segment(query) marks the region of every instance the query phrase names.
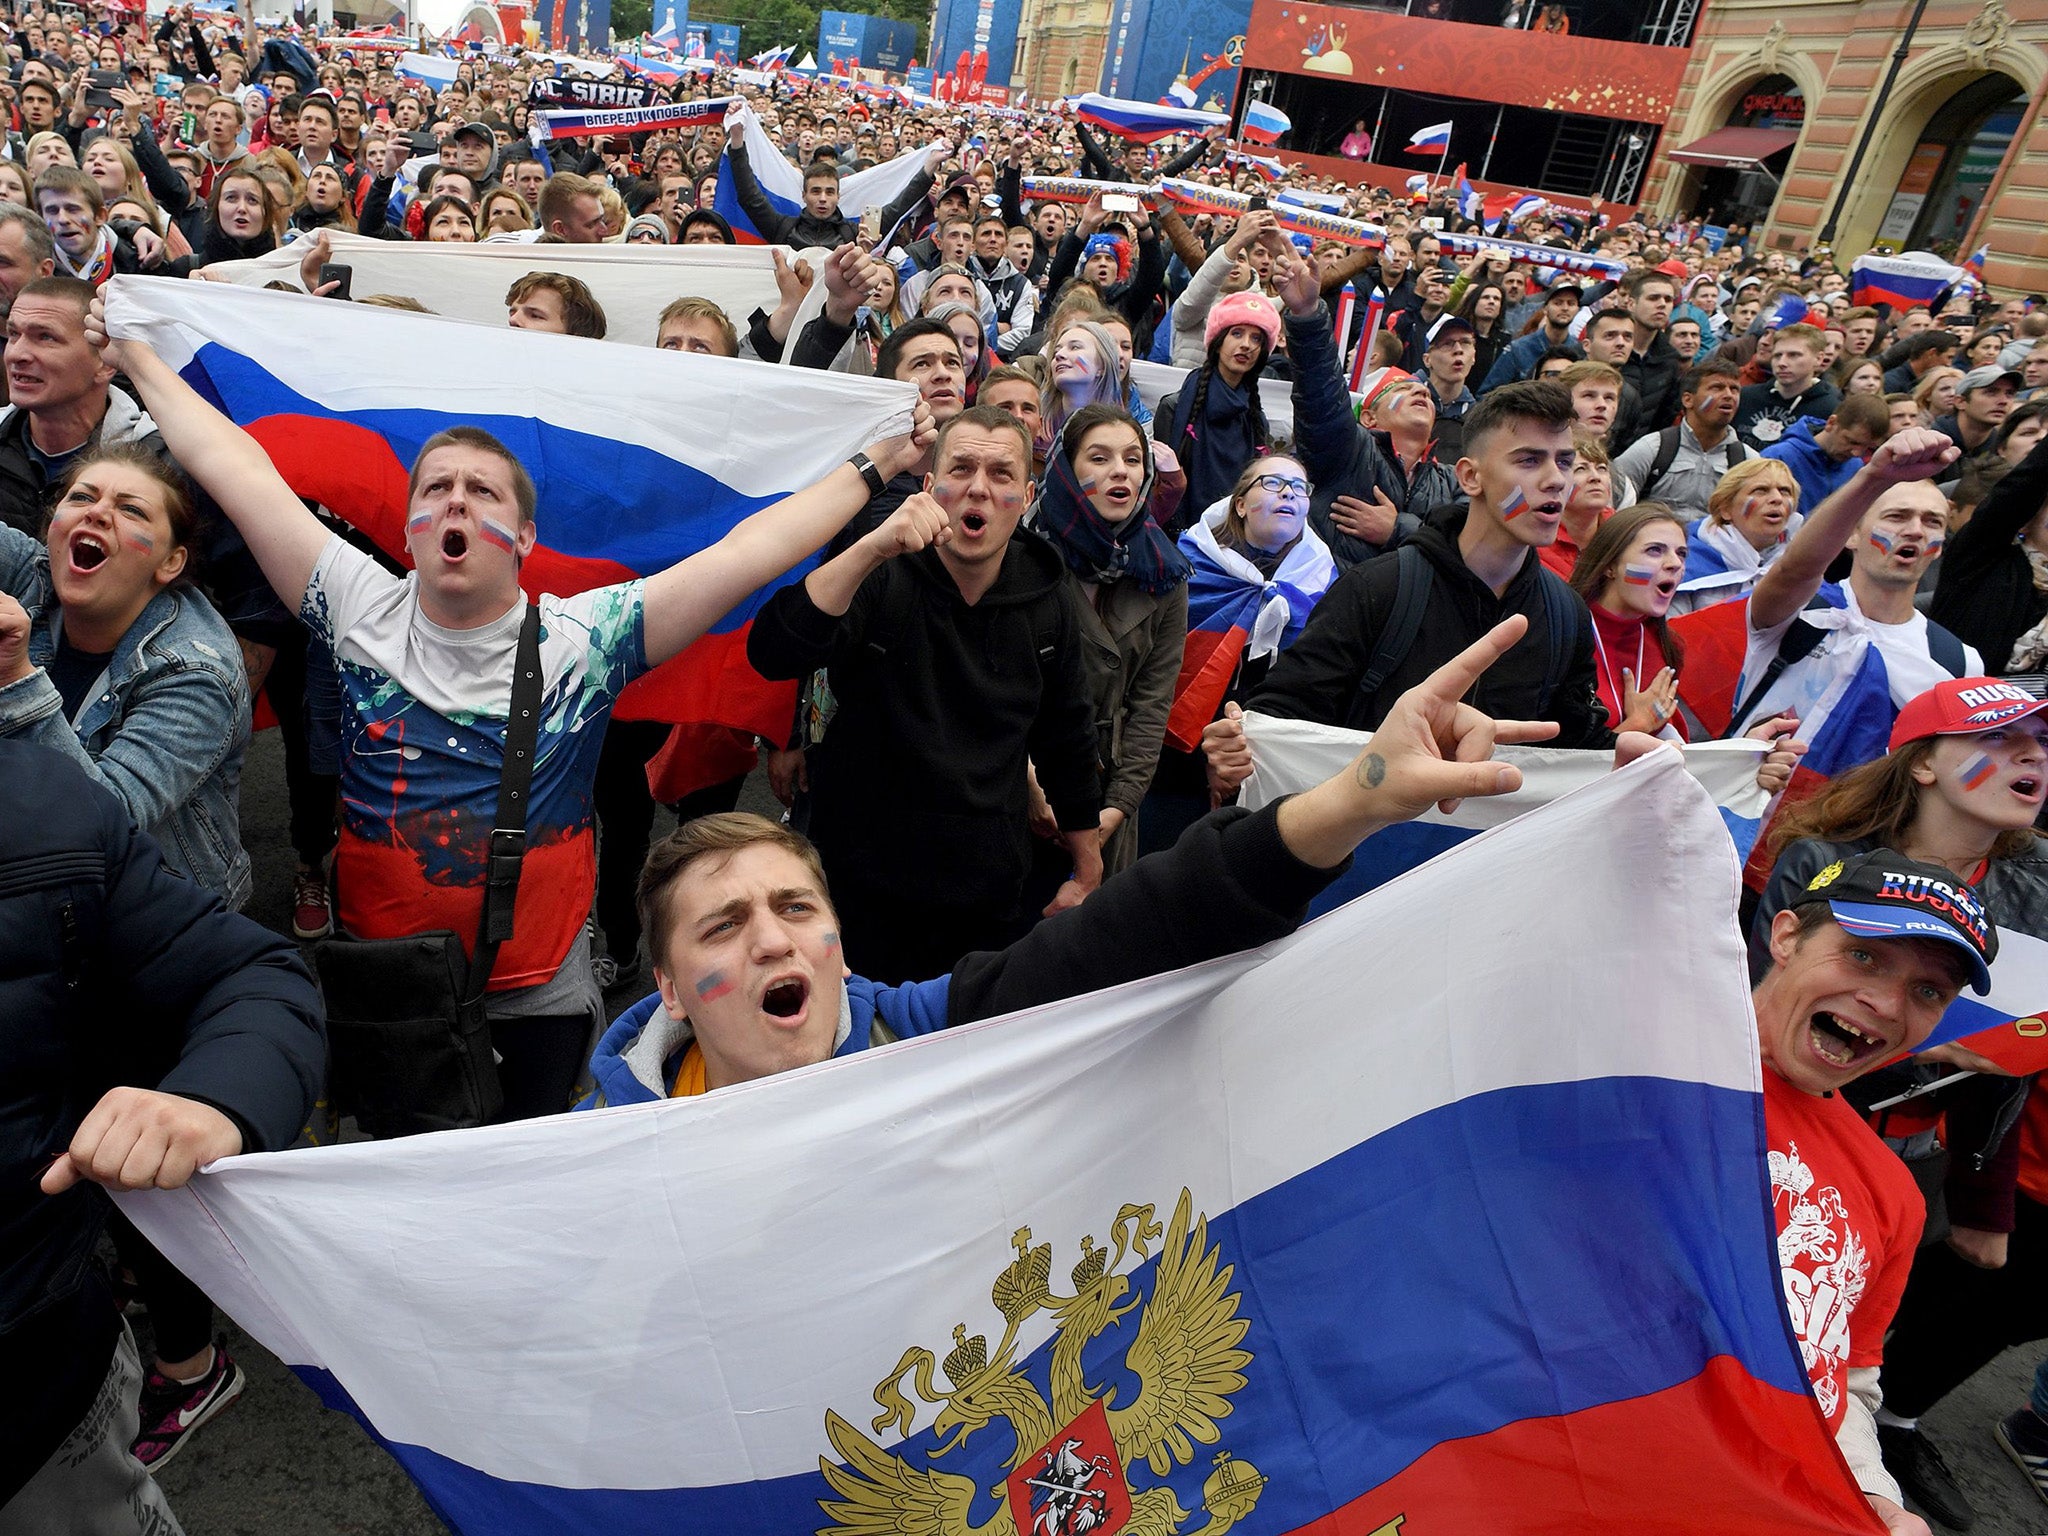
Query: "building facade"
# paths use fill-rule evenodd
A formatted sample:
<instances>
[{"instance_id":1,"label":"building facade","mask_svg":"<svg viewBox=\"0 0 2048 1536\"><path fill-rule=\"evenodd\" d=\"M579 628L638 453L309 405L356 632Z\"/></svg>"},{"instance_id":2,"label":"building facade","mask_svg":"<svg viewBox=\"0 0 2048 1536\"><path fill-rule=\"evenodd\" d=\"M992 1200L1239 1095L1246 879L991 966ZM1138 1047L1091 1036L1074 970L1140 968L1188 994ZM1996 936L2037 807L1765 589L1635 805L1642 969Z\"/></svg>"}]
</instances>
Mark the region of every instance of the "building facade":
<instances>
[{"instance_id":1,"label":"building facade","mask_svg":"<svg viewBox=\"0 0 2048 1536\"><path fill-rule=\"evenodd\" d=\"M1802 252L1824 243L1846 257L1881 242L1897 249L1931 249L1958 260L1987 244L1986 279L1995 291L2048 292L2048 126L2041 101L2048 80L2048 0L1927 0L1910 35L1915 0L1713 0L1703 18L1645 194L1645 207L1660 215L1699 214L1755 224L1764 249ZM1906 53L1887 89L1887 77L1903 41Z\"/></svg>"},{"instance_id":2,"label":"building facade","mask_svg":"<svg viewBox=\"0 0 2048 1536\"><path fill-rule=\"evenodd\" d=\"M1093 90L1102 73L1112 16L1112 0L1024 0L1012 84L1036 101Z\"/></svg>"}]
</instances>

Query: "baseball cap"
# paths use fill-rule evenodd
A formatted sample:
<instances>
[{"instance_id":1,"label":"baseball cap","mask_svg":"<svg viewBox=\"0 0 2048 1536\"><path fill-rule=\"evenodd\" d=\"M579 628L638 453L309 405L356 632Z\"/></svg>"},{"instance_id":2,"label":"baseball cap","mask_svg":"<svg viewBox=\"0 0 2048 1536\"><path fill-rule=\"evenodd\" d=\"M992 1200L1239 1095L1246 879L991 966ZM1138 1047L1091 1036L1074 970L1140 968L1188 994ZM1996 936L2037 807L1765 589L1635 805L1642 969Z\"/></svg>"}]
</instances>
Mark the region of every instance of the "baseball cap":
<instances>
[{"instance_id":1,"label":"baseball cap","mask_svg":"<svg viewBox=\"0 0 2048 1536\"><path fill-rule=\"evenodd\" d=\"M1454 313L1446 312L1438 317L1427 330L1425 342L1425 351L1432 348L1448 335L1460 331L1471 334L1474 329L1470 321Z\"/></svg>"},{"instance_id":2,"label":"baseball cap","mask_svg":"<svg viewBox=\"0 0 2048 1536\"><path fill-rule=\"evenodd\" d=\"M1969 960L1973 988L1982 996L1990 991L1989 965L1998 951L1997 932L1971 887L1946 868L1909 859L1889 848L1880 848L1825 866L1804 888L1810 897L1826 901L1837 923L1852 936L1882 940L1921 938L1949 943L1962 950Z\"/></svg>"},{"instance_id":3,"label":"baseball cap","mask_svg":"<svg viewBox=\"0 0 2048 1536\"><path fill-rule=\"evenodd\" d=\"M467 121L453 128L448 135L450 140L465 138L473 138L490 147L495 147L495 137L490 128L478 121Z\"/></svg>"},{"instance_id":4,"label":"baseball cap","mask_svg":"<svg viewBox=\"0 0 2048 1536\"><path fill-rule=\"evenodd\" d=\"M2017 388L2025 382L2017 371L1992 364L1978 367L1967 372L1956 387L1959 395L1990 386L2003 379L2010 379Z\"/></svg>"},{"instance_id":5,"label":"baseball cap","mask_svg":"<svg viewBox=\"0 0 2048 1536\"><path fill-rule=\"evenodd\" d=\"M1583 300L1585 285L1578 277L1565 273L1559 273L1544 290L1546 298L1565 292L1573 293Z\"/></svg>"},{"instance_id":6,"label":"baseball cap","mask_svg":"<svg viewBox=\"0 0 2048 1536\"><path fill-rule=\"evenodd\" d=\"M1943 681L1912 698L1899 710L1887 748L1894 752L1907 743L1934 736L1975 734L2048 709L2048 698L2037 697L2016 683L1989 677L1970 677Z\"/></svg>"}]
</instances>

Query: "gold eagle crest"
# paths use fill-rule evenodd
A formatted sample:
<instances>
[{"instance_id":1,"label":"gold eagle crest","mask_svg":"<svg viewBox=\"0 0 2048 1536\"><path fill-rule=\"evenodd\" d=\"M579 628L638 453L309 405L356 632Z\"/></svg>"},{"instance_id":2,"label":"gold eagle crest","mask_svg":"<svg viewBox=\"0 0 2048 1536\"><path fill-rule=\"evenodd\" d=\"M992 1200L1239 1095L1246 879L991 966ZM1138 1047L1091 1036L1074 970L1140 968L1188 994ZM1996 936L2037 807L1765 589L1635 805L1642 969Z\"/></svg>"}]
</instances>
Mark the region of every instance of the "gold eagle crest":
<instances>
[{"instance_id":1,"label":"gold eagle crest","mask_svg":"<svg viewBox=\"0 0 2048 1536\"><path fill-rule=\"evenodd\" d=\"M821 1457L820 1470L838 1497L819 1501L828 1520L817 1536L1221 1536L1252 1512L1266 1481L1254 1466L1219 1447L1222 1423L1254 1357L1239 1346L1249 1330L1231 1276L1185 1188L1163 1235L1152 1205L1124 1205L1111 1224L1109 1251L1083 1235L1067 1295L1052 1291L1052 1245L1032 1245L1029 1227L1012 1235L1016 1255L989 1292L1005 1323L996 1348L960 1324L944 1359L912 1346L875 1390L874 1432L910 1436L920 1403L937 1407L931 1451L905 1460L832 1411L825 1430L838 1461ZM985 1489L1000 1505L991 1520L972 1523L978 1482L940 1464L970 1439L1009 1430L1003 1480ZM1138 1388L1093 1385L1082 1355L1089 1343L1136 1308L1140 1318L1121 1365ZM1015 1355L1021 1328L1042 1310L1054 1321L1046 1391L1041 1390ZM1214 1465L1203 1486L1198 1526L1163 1479L1199 1458ZM1123 1266L1148 1259L1159 1242L1152 1294L1140 1298Z\"/></svg>"}]
</instances>

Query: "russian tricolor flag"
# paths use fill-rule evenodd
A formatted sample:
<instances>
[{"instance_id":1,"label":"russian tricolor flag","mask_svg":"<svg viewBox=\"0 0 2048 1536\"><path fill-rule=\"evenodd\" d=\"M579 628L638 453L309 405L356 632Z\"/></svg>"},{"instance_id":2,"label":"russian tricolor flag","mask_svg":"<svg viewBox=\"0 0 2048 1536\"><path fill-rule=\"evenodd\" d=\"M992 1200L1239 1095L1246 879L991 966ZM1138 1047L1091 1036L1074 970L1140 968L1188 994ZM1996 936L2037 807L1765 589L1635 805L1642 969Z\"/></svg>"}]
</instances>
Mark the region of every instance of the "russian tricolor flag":
<instances>
[{"instance_id":1,"label":"russian tricolor flag","mask_svg":"<svg viewBox=\"0 0 2048 1536\"><path fill-rule=\"evenodd\" d=\"M1291 129L1291 121L1286 114L1266 102L1255 100L1247 105L1241 127L1241 136L1256 143L1271 145Z\"/></svg>"},{"instance_id":2,"label":"russian tricolor flag","mask_svg":"<svg viewBox=\"0 0 2048 1536\"><path fill-rule=\"evenodd\" d=\"M1447 121L1442 123L1422 128L1414 134L1406 147L1406 152L1437 154L1447 151L1453 126L1453 122Z\"/></svg>"},{"instance_id":3,"label":"russian tricolor flag","mask_svg":"<svg viewBox=\"0 0 2048 1536\"><path fill-rule=\"evenodd\" d=\"M840 184L840 211L845 218L857 218L870 206L886 207L895 201L924 168L929 146L907 148L892 161L844 176ZM787 160L768 135L750 106L743 106L748 163L763 194L776 209L792 217L802 213L802 171ZM762 243L763 238L741 206L727 155L721 154L714 209L725 217L742 243Z\"/></svg>"},{"instance_id":4,"label":"russian tricolor flag","mask_svg":"<svg viewBox=\"0 0 2048 1536\"><path fill-rule=\"evenodd\" d=\"M458 64L456 59L407 51L398 60L396 71L402 77L426 83L437 91L456 83Z\"/></svg>"},{"instance_id":5,"label":"russian tricolor flag","mask_svg":"<svg viewBox=\"0 0 2048 1536\"><path fill-rule=\"evenodd\" d=\"M910 391L886 382L475 324L219 284L130 277L108 287L108 325L121 337L139 336L262 444L294 492L321 503L403 561L408 468L426 439L452 424L480 426L505 442L535 479L540 542L521 573L528 591L565 595L658 572L717 541L743 518L822 476L894 421L907 422ZM619 715L724 725L780 738L790 721L791 689L759 678L745 662L746 629L771 587L746 600L679 656L628 688Z\"/></svg>"},{"instance_id":6,"label":"russian tricolor flag","mask_svg":"<svg viewBox=\"0 0 2048 1536\"><path fill-rule=\"evenodd\" d=\"M1896 311L1931 304L1935 297L1962 277L1964 270L1927 251L1889 255L1872 251L1856 258L1851 267L1852 302L1858 305L1888 304Z\"/></svg>"},{"instance_id":7,"label":"russian tricolor flag","mask_svg":"<svg viewBox=\"0 0 2048 1536\"><path fill-rule=\"evenodd\" d=\"M1092 92L1066 99L1078 119L1123 138L1148 143L1176 134L1198 134L1209 128L1229 123L1227 114L1185 107L1127 101Z\"/></svg>"},{"instance_id":8,"label":"russian tricolor flag","mask_svg":"<svg viewBox=\"0 0 2048 1536\"><path fill-rule=\"evenodd\" d=\"M1782 1300L1744 949L1731 921L1737 870L1716 808L1674 755L1658 753L1519 820L1268 948L712 1094L454 1133L224 1159L180 1190L115 1196L154 1244L258 1340L373 1428L456 1533L720 1531L724 1536L1037 1530L1033 1483L1076 1480L1117 1530L1163 1532L1832 1536L1876 1529L1810 1395ZM1572 964L1559 964L1557 915L1567 868Z\"/></svg>"}]
</instances>

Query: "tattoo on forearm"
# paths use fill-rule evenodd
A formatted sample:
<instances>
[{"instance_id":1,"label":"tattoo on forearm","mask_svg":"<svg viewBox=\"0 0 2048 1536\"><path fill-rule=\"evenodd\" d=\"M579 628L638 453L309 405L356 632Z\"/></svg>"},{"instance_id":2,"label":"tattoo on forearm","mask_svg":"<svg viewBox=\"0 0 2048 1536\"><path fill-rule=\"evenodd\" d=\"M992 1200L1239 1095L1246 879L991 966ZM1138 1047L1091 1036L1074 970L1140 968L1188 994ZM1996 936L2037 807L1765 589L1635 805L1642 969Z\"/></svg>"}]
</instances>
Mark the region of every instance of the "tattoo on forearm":
<instances>
[{"instance_id":1,"label":"tattoo on forearm","mask_svg":"<svg viewBox=\"0 0 2048 1536\"><path fill-rule=\"evenodd\" d=\"M1386 765L1383 758L1377 753L1368 753L1359 766L1357 777L1362 787L1377 788L1383 783L1386 773Z\"/></svg>"}]
</instances>

